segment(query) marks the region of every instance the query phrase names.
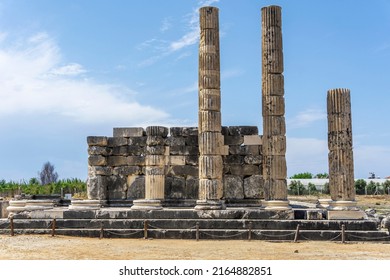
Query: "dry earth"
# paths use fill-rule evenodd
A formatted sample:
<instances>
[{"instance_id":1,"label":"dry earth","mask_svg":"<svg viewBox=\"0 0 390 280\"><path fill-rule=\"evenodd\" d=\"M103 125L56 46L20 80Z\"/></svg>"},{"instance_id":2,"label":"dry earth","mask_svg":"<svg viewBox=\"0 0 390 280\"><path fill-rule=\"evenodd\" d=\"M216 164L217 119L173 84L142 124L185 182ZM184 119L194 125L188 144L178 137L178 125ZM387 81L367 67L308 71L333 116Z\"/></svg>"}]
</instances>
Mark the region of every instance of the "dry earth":
<instances>
[{"instance_id":1,"label":"dry earth","mask_svg":"<svg viewBox=\"0 0 390 280\"><path fill-rule=\"evenodd\" d=\"M342 244L338 242L300 242L296 243L286 242L249 241L245 240L234 241L188 240L155 240L133 239L113 239L81 238L64 236L30 235L20 235L12 237L0 234L0 259L5 260L112 260L138 259L159 260L254 260L262 259L271 260L390 260L390 243L352 243ZM358 197L359 205L363 208L379 208L384 212L390 212L390 201L389 196L376 196L374 197ZM313 201L315 197L295 197L290 199L298 200Z\"/></svg>"}]
</instances>

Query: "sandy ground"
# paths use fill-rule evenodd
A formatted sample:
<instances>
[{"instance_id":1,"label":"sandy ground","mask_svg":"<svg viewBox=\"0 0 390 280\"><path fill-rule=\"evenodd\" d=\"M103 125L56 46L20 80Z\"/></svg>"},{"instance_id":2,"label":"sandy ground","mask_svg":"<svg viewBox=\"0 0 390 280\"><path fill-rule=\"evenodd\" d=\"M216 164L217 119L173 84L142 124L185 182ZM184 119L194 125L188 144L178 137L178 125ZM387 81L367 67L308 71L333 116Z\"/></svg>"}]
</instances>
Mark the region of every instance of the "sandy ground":
<instances>
[{"instance_id":1,"label":"sandy ground","mask_svg":"<svg viewBox=\"0 0 390 280\"><path fill-rule=\"evenodd\" d=\"M367 260L390 260L390 243L350 243L342 244L338 242L300 242L296 243L290 242L245 241L241 240L237 241L185 240L155 240L133 239L112 239L82 238L62 236L30 235L8 236L0 235L0 259L5 260L123 260L127 259L138 260L246 260Z\"/></svg>"}]
</instances>

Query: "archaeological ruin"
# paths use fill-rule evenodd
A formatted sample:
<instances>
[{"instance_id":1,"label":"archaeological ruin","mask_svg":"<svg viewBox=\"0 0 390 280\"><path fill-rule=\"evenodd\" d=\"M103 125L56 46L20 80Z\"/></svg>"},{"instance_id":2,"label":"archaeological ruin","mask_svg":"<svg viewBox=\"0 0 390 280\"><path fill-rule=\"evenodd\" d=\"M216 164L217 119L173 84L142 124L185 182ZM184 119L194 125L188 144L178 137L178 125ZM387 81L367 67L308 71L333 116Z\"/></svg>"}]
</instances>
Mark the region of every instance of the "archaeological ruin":
<instances>
[{"instance_id":1,"label":"archaeological ruin","mask_svg":"<svg viewBox=\"0 0 390 280\"><path fill-rule=\"evenodd\" d=\"M330 89L327 94L330 199L320 199L317 204L308 204L289 201L287 189L286 135L282 30L282 11L280 6L270 6L261 8L262 106L263 130L261 136L256 126L221 126L221 99L219 28L219 10L215 7L202 7L199 11L200 34L199 51L198 100L198 127L170 127L158 126L113 128L113 136L91 136L87 137L88 151L88 177L87 184L88 200L73 199L68 206L52 200L10 200L8 208L8 218L0 220L0 233L51 233L84 236L140 238L239 239L294 240L301 238L312 240L390 240L388 231L379 229L378 220L369 217L356 206L354 183L350 90L346 89Z\"/></svg>"}]
</instances>

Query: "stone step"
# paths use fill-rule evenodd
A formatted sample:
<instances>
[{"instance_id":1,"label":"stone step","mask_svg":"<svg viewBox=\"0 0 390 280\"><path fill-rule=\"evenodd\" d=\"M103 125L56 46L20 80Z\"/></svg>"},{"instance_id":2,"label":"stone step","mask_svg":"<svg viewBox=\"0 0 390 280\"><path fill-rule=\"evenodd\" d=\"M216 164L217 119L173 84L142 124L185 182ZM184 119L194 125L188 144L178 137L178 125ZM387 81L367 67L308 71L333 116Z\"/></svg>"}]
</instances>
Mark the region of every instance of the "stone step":
<instances>
[{"instance_id":1,"label":"stone step","mask_svg":"<svg viewBox=\"0 0 390 280\"><path fill-rule=\"evenodd\" d=\"M56 227L66 229L83 228L100 229L102 225L103 228L120 229L143 229L146 220L150 229L186 229L195 228L197 223L201 229L224 229L228 230L233 229L245 229L249 228L249 223L252 223L252 229L279 230L295 230L299 224L301 230L341 230L343 224L345 226L345 230L362 231L370 230L375 231L378 225L376 221L372 220L275 220L253 219L161 219L114 219L101 218L97 219L56 219ZM14 229L46 229L51 228L53 219L14 219ZM4 220L4 223L9 225L9 220Z\"/></svg>"},{"instance_id":2,"label":"stone step","mask_svg":"<svg viewBox=\"0 0 390 280\"><path fill-rule=\"evenodd\" d=\"M200 240L210 239L219 240L248 240L250 235L251 240L289 241L293 241L297 232L290 230L252 230L249 235L249 230L237 229L232 230L220 229L200 229L198 235ZM86 237L100 237L101 235L105 238L144 238L144 230L124 229L104 229L102 233L100 229L57 229L55 232L56 235L60 235ZM189 229L185 230L173 229L166 230L158 229L149 229L147 232L147 238L152 239L191 239L195 240L197 235L196 229ZM390 237L388 233L384 231L345 231L345 241L376 242L390 242ZM303 230L298 233L297 241L342 241L342 236L341 231L337 231L329 230L325 231L317 230ZM52 231L48 229L15 229L15 234L45 234L50 235ZM6 229L0 229L0 234L10 234L10 230Z\"/></svg>"}]
</instances>

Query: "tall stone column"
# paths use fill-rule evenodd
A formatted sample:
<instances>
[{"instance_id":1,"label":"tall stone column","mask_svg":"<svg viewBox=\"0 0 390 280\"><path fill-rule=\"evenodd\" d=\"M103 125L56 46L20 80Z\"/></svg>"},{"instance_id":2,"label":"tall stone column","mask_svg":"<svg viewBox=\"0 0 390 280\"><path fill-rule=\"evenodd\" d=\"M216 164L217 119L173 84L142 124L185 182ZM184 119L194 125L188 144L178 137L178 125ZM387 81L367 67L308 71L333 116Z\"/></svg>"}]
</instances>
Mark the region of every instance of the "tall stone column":
<instances>
[{"instance_id":1,"label":"tall stone column","mask_svg":"<svg viewBox=\"0 0 390 280\"><path fill-rule=\"evenodd\" d=\"M221 153L223 142L221 131L221 115L220 108L221 104L220 97L220 63L219 40L219 31L218 8L212 7L204 7L199 10L200 14L200 34L199 57L199 125L198 129L199 137L199 196L195 210L209 210L222 209L223 203L221 199L223 195L223 185L222 181L223 169L223 165Z\"/></svg>"},{"instance_id":2,"label":"tall stone column","mask_svg":"<svg viewBox=\"0 0 390 280\"><path fill-rule=\"evenodd\" d=\"M146 128L147 141L145 163L146 163L145 172L145 199L139 200L135 200L131 209L140 210L161 210L162 208L161 202L164 198L165 180L166 159L165 158L165 139L168 134L168 128L159 126L150 126Z\"/></svg>"},{"instance_id":3,"label":"tall stone column","mask_svg":"<svg viewBox=\"0 0 390 280\"><path fill-rule=\"evenodd\" d=\"M332 89L327 92L328 133L328 144L329 152L328 156L329 164L329 185L331 198L332 200L329 204L331 210L359 210L356 208L354 178L354 167L352 145L352 125L351 112L350 89ZM340 213L334 212L329 212L329 219L336 218L340 218ZM363 216L353 211L347 218L361 218Z\"/></svg>"},{"instance_id":4,"label":"tall stone column","mask_svg":"<svg viewBox=\"0 0 390 280\"><path fill-rule=\"evenodd\" d=\"M284 114L285 114L283 63L282 29L281 16L281 7L277 6L270 6L261 8L262 18L262 105L263 127L263 173L265 200L262 205L267 209L289 209L289 203L287 199L287 170L285 154L286 152L286 130Z\"/></svg>"}]
</instances>

